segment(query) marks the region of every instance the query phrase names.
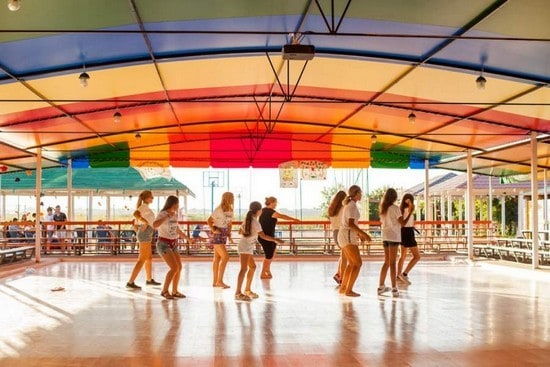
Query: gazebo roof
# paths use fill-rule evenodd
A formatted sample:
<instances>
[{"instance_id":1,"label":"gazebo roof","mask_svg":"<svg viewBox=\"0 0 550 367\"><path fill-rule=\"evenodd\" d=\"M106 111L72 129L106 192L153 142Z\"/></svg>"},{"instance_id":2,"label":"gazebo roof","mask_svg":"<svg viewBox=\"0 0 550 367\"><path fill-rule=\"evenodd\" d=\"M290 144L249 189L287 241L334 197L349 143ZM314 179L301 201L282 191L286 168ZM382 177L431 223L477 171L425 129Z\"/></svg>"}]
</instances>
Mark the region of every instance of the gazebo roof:
<instances>
[{"instance_id":1,"label":"gazebo roof","mask_svg":"<svg viewBox=\"0 0 550 367\"><path fill-rule=\"evenodd\" d=\"M193 192L184 184L173 178L157 177L145 180L136 169L129 167L125 168L99 168L77 169L72 170L72 190L77 192L92 191L102 194L135 194L145 190L183 195L195 196ZM30 175L23 172L13 172L0 175L1 192L5 194L14 194L29 193L34 194L36 185L36 177L32 171ZM42 193L53 193L67 192L67 168L53 168L42 170Z\"/></svg>"},{"instance_id":2,"label":"gazebo roof","mask_svg":"<svg viewBox=\"0 0 550 367\"><path fill-rule=\"evenodd\" d=\"M489 191L489 180L491 180L491 187L493 195L516 195L520 193L527 193L531 191L531 186L530 181L525 181L506 183L501 178L477 174L473 176L473 194L478 195L482 194L487 195ZM458 175L451 173L430 180L430 196L440 196L445 195L458 196L462 196L466 193L467 185L467 176L463 174ZM405 190L415 195L424 196L424 185L420 184ZM539 182L539 189L543 188L543 182Z\"/></svg>"}]
</instances>

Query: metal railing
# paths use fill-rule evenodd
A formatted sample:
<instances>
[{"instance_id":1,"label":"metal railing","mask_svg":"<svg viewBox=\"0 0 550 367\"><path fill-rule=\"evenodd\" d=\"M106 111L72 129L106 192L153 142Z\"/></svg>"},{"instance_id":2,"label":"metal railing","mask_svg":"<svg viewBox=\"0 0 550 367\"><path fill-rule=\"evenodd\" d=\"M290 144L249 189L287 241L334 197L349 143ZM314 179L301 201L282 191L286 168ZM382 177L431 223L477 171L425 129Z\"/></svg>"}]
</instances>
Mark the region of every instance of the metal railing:
<instances>
[{"instance_id":1,"label":"metal railing","mask_svg":"<svg viewBox=\"0 0 550 367\"><path fill-rule=\"evenodd\" d=\"M136 229L131 221L76 221L74 222L63 222L64 228L58 228L59 223L50 222L41 224L41 253L45 255L67 256L72 255L84 256L137 254L139 250L136 240ZM284 240L284 244L278 246L278 253L287 254L339 254L339 249L334 242L329 221L305 221L298 223L278 221L276 235ZM418 232L416 236L420 251L425 253L456 252L466 251L466 237L467 221L419 221L414 224ZM180 227L194 242L187 243L181 239L178 243L181 253L187 255L212 255L208 225L203 221L179 221ZM10 248L30 245L35 243L34 227L28 226L33 229L15 237L6 235L10 232L8 226L29 224L27 222L4 222L3 237L0 242L0 248ZM360 226L372 236L372 242L360 244L362 254L383 253L379 221L360 221ZM495 236L492 223L488 221L474 221L474 241L485 241ZM231 254L235 253L239 236L238 229L241 223L233 221L232 236L234 242L227 245ZM261 248L257 245L257 251L261 253Z\"/></svg>"}]
</instances>

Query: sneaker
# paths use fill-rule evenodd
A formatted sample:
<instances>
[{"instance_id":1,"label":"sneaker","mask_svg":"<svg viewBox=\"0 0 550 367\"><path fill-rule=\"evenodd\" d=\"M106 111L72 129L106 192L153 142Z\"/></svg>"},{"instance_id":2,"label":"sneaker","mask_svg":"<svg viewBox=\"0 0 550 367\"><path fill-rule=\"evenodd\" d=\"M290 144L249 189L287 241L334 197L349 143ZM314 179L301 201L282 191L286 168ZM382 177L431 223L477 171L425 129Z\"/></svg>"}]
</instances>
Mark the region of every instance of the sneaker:
<instances>
[{"instance_id":1,"label":"sneaker","mask_svg":"<svg viewBox=\"0 0 550 367\"><path fill-rule=\"evenodd\" d=\"M334 275L333 278L335 282L339 285L341 285L342 281L341 277L338 273Z\"/></svg>"},{"instance_id":2,"label":"sneaker","mask_svg":"<svg viewBox=\"0 0 550 367\"><path fill-rule=\"evenodd\" d=\"M149 280L147 280L146 283L146 285L151 285L158 286L162 284L158 282L157 282L153 279Z\"/></svg>"},{"instance_id":3,"label":"sneaker","mask_svg":"<svg viewBox=\"0 0 550 367\"><path fill-rule=\"evenodd\" d=\"M137 285L133 282L129 282L126 284L126 288L136 290L141 290L141 287Z\"/></svg>"},{"instance_id":4,"label":"sneaker","mask_svg":"<svg viewBox=\"0 0 550 367\"><path fill-rule=\"evenodd\" d=\"M380 295L384 293L388 292L392 289L389 287L385 286L381 286L377 288L377 292L379 296Z\"/></svg>"},{"instance_id":5,"label":"sneaker","mask_svg":"<svg viewBox=\"0 0 550 367\"><path fill-rule=\"evenodd\" d=\"M256 299L260 297L259 296L257 293L250 291L245 291L244 294L245 295L252 299Z\"/></svg>"},{"instance_id":6,"label":"sneaker","mask_svg":"<svg viewBox=\"0 0 550 367\"><path fill-rule=\"evenodd\" d=\"M399 297L399 290L397 288L393 288L391 292L392 292L392 296L395 297Z\"/></svg>"},{"instance_id":7,"label":"sneaker","mask_svg":"<svg viewBox=\"0 0 550 367\"><path fill-rule=\"evenodd\" d=\"M409 285L412 284L411 281L407 278L409 277L402 274L399 274L397 277L398 280L404 283Z\"/></svg>"},{"instance_id":8,"label":"sneaker","mask_svg":"<svg viewBox=\"0 0 550 367\"><path fill-rule=\"evenodd\" d=\"M248 296L244 294L240 293L242 294L239 294L235 295L235 299L241 301L251 301L252 299Z\"/></svg>"}]
</instances>

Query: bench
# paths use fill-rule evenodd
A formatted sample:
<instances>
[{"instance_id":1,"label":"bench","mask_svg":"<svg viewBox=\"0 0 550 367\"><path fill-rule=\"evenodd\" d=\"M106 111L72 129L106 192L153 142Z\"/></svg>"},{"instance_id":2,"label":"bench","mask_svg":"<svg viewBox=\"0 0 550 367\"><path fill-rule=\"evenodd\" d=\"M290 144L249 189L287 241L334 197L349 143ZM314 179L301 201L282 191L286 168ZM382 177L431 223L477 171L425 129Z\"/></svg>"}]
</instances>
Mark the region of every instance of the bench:
<instances>
[{"instance_id":1,"label":"bench","mask_svg":"<svg viewBox=\"0 0 550 367\"><path fill-rule=\"evenodd\" d=\"M489 258L496 258L502 260L514 260L517 262L530 262L533 253L532 246L532 240L520 238L497 238L493 241L488 241L485 243L474 244L474 250L477 255L475 256L483 256ZM550 261L550 243L547 241L540 241L539 246L539 253L540 259L543 264Z\"/></svg>"},{"instance_id":2,"label":"bench","mask_svg":"<svg viewBox=\"0 0 550 367\"><path fill-rule=\"evenodd\" d=\"M3 250L0 250L0 265L3 264L12 263L20 260L24 260L29 259L33 257L35 252L35 246L25 246L23 247L15 247Z\"/></svg>"}]
</instances>

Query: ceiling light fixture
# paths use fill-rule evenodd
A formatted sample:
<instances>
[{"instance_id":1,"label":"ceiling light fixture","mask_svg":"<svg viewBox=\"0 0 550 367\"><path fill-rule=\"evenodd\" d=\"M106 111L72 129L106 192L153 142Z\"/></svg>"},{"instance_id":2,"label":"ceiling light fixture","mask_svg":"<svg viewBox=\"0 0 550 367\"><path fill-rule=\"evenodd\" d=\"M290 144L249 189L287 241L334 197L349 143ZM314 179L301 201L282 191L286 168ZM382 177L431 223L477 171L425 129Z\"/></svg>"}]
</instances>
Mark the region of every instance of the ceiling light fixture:
<instances>
[{"instance_id":1,"label":"ceiling light fixture","mask_svg":"<svg viewBox=\"0 0 550 367\"><path fill-rule=\"evenodd\" d=\"M377 137L376 135L372 135L371 138L371 145L375 145L377 142Z\"/></svg>"},{"instance_id":2,"label":"ceiling light fixture","mask_svg":"<svg viewBox=\"0 0 550 367\"><path fill-rule=\"evenodd\" d=\"M135 137L138 141L139 140L141 139L141 135L138 131L135 135Z\"/></svg>"},{"instance_id":3,"label":"ceiling light fixture","mask_svg":"<svg viewBox=\"0 0 550 367\"><path fill-rule=\"evenodd\" d=\"M480 90L484 90L485 88L486 82L487 82L486 78L483 77L483 75L480 75L476 80L476 84L478 89Z\"/></svg>"},{"instance_id":4,"label":"ceiling light fixture","mask_svg":"<svg viewBox=\"0 0 550 367\"><path fill-rule=\"evenodd\" d=\"M483 61L482 64L480 76L476 79L476 84L478 89L480 90L484 90L487 81L485 77L483 75L484 70Z\"/></svg>"},{"instance_id":5,"label":"ceiling light fixture","mask_svg":"<svg viewBox=\"0 0 550 367\"><path fill-rule=\"evenodd\" d=\"M115 123L120 123L122 115L119 111L116 111L113 115L113 119Z\"/></svg>"},{"instance_id":6,"label":"ceiling light fixture","mask_svg":"<svg viewBox=\"0 0 550 367\"><path fill-rule=\"evenodd\" d=\"M83 71L79 76L80 85L85 88L86 87L88 86L88 81L90 78L89 74L85 71L85 65L83 68Z\"/></svg>"},{"instance_id":7,"label":"ceiling light fixture","mask_svg":"<svg viewBox=\"0 0 550 367\"><path fill-rule=\"evenodd\" d=\"M19 10L20 8L20 1L18 0L9 0L7 5L9 10L14 12Z\"/></svg>"},{"instance_id":8,"label":"ceiling light fixture","mask_svg":"<svg viewBox=\"0 0 550 367\"><path fill-rule=\"evenodd\" d=\"M416 116L412 110L408 116L408 119L410 124L414 124L416 121Z\"/></svg>"}]
</instances>

